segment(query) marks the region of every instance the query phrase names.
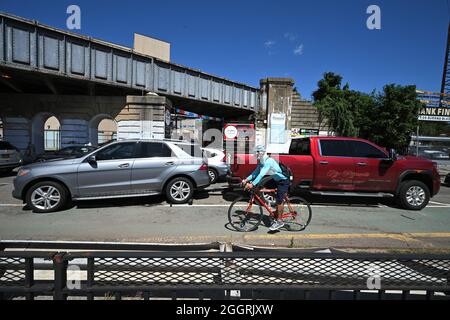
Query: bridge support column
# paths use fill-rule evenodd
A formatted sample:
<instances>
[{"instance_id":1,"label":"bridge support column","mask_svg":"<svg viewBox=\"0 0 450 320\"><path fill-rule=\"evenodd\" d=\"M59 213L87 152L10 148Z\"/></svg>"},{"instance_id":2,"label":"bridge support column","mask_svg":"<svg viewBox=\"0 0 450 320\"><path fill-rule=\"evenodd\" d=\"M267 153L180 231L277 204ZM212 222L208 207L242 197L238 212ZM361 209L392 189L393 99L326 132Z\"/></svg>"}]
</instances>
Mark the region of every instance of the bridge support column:
<instances>
[{"instance_id":1,"label":"bridge support column","mask_svg":"<svg viewBox=\"0 0 450 320\"><path fill-rule=\"evenodd\" d=\"M171 128L170 115L172 107L171 103L166 97L158 96L126 96L126 105L116 118L117 124L117 139L156 139L171 138Z\"/></svg>"},{"instance_id":2,"label":"bridge support column","mask_svg":"<svg viewBox=\"0 0 450 320\"><path fill-rule=\"evenodd\" d=\"M261 100L261 104L258 112L256 116L257 118L256 124L257 130L257 144L262 144L266 145L268 150L274 152L282 152L283 146L285 146L289 138L288 134L291 128L291 120L292 98L294 80L290 78L267 78L260 80Z\"/></svg>"}]
</instances>

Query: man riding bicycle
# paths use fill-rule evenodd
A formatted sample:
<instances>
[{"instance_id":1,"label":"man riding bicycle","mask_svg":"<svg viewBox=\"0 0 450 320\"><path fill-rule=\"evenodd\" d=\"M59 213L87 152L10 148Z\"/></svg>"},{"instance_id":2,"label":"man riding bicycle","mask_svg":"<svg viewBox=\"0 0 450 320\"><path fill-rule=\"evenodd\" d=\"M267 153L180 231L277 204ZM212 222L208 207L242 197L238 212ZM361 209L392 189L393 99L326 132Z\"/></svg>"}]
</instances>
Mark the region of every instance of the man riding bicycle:
<instances>
[{"instance_id":1,"label":"man riding bicycle","mask_svg":"<svg viewBox=\"0 0 450 320\"><path fill-rule=\"evenodd\" d=\"M269 175L274 180L277 185L276 201L277 209L275 215L275 219L269 230L274 231L283 227L284 223L281 219L284 208L284 204L283 202L288 192L290 184L289 178L284 175L280 166L276 160L267 155L265 148L261 145L257 145L255 149L256 156L258 160L258 165L254 172L248 177L241 182L246 188L251 189L259 184L264 176Z\"/></svg>"}]
</instances>

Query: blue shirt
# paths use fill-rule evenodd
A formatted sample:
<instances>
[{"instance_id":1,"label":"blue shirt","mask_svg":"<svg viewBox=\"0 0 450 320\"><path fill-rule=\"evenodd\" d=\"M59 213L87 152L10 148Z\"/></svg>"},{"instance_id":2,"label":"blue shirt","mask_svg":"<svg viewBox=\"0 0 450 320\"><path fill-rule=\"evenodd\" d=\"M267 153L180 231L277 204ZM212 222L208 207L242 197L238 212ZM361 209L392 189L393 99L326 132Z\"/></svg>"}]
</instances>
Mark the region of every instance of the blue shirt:
<instances>
[{"instance_id":1,"label":"blue shirt","mask_svg":"<svg viewBox=\"0 0 450 320\"><path fill-rule=\"evenodd\" d=\"M270 175L273 180L278 181L289 179L283 175L280 165L273 158L269 157L263 163L259 162L257 167L255 170L246 180L251 181L253 185L257 185L265 175Z\"/></svg>"}]
</instances>

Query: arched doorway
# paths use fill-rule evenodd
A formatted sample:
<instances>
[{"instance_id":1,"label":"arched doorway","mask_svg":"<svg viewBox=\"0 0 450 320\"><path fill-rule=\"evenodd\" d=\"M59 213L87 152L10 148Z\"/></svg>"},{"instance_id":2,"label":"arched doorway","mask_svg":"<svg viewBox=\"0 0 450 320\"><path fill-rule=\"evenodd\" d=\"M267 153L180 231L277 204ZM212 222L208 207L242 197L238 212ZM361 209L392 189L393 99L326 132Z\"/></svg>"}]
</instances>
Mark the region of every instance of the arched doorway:
<instances>
[{"instance_id":1,"label":"arched doorway","mask_svg":"<svg viewBox=\"0 0 450 320\"><path fill-rule=\"evenodd\" d=\"M61 147L61 141L60 122L56 116L50 113L39 113L33 118L32 123L32 135L31 140L35 150L36 154L40 154L46 151L59 150Z\"/></svg>"},{"instance_id":2,"label":"arched doorway","mask_svg":"<svg viewBox=\"0 0 450 320\"><path fill-rule=\"evenodd\" d=\"M60 128L61 126L59 120L54 116L48 118L44 124L44 150L47 151L52 151L59 150L61 147L61 135Z\"/></svg>"},{"instance_id":3,"label":"arched doorway","mask_svg":"<svg viewBox=\"0 0 450 320\"><path fill-rule=\"evenodd\" d=\"M101 144L111 140L115 140L117 136L117 123L109 115L105 114L100 114L92 118L89 123L89 141L93 146L97 146Z\"/></svg>"}]
</instances>

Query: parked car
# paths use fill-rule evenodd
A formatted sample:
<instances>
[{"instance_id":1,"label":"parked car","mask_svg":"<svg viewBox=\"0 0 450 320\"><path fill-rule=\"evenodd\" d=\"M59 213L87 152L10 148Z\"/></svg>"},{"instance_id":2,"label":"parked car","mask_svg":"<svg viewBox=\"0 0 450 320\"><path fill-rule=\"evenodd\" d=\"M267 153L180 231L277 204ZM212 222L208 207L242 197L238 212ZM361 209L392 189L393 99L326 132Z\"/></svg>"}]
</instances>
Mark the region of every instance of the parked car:
<instances>
[{"instance_id":1,"label":"parked car","mask_svg":"<svg viewBox=\"0 0 450 320\"><path fill-rule=\"evenodd\" d=\"M177 204L185 203L191 200L195 189L207 187L210 183L207 166L202 157L192 157L173 142L162 140L122 140L107 145L79 158L42 162L21 167L14 181L13 197L20 199L27 203L34 212L48 212L57 211L63 208L72 200L87 200L113 198L119 198L165 194L169 202Z\"/></svg>"},{"instance_id":2,"label":"parked car","mask_svg":"<svg viewBox=\"0 0 450 320\"><path fill-rule=\"evenodd\" d=\"M445 178L444 183L448 186L450 186L450 173L448 173Z\"/></svg>"},{"instance_id":3,"label":"parked car","mask_svg":"<svg viewBox=\"0 0 450 320\"><path fill-rule=\"evenodd\" d=\"M72 145L74 146L69 146L53 152L47 152L43 154L37 156L36 161L38 162L51 160L56 159L78 158L91 152L95 150L97 148L96 147L84 145Z\"/></svg>"},{"instance_id":4,"label":"parked car","mask_svg":"<svg viewBox=\"0 0 450 320\"><path fill-rule=\"evenodd\" d=\"M437 150L424 150L419 152L419 156L430 159L441 160L446 160L450 159L449 154L443 151Z\"/></svg>"},{"instance_id":5,"label":"parked car","mask_svg":"<svg viewBox=\"0 0 450 320\"><path fill-rule=\"evenodd\" d=\"M229 167L226 160L226 156L224 152L220 150L216 149L208 148L203 148L204 155L208 158L208 173L210 177L212 184L217 182L220 179L226 177L229 170Z\"/></svg>"},{"instance_id":6,"label":"parked car","mask_svg":"<svg viewBox=\"0 0 450 320\"><path fill-rule=\"evenodd\" d=\"M384 149L366 140L353 138L329 137L312 137L292 140L288 154L280 154L278 159L292 170L293 176L292 187L309 190L312 194L338 196L395 197L403 208L413 210L419 210L425 207L433 196L439 192L440 186L440 179L436 163L426 159L410 156L398 156L393 149L388 152ZM227 178L233 187L251 173L256 168L256 159L251 159L255 155L241 154L236 154L231 167L232 174Z\"/></svg>"},{"instance_id":7,"label":"parked car","mask_svg":"<svg viewBox=\"0 0 450 320\"><path fill-rule=\"evenodd\" d=\"M10 173L13 169L22 165L23 161L22 157L18 148L17 148L10 143L6 141L0 141L0 173Z\"/></svg>"}]
</instances>

